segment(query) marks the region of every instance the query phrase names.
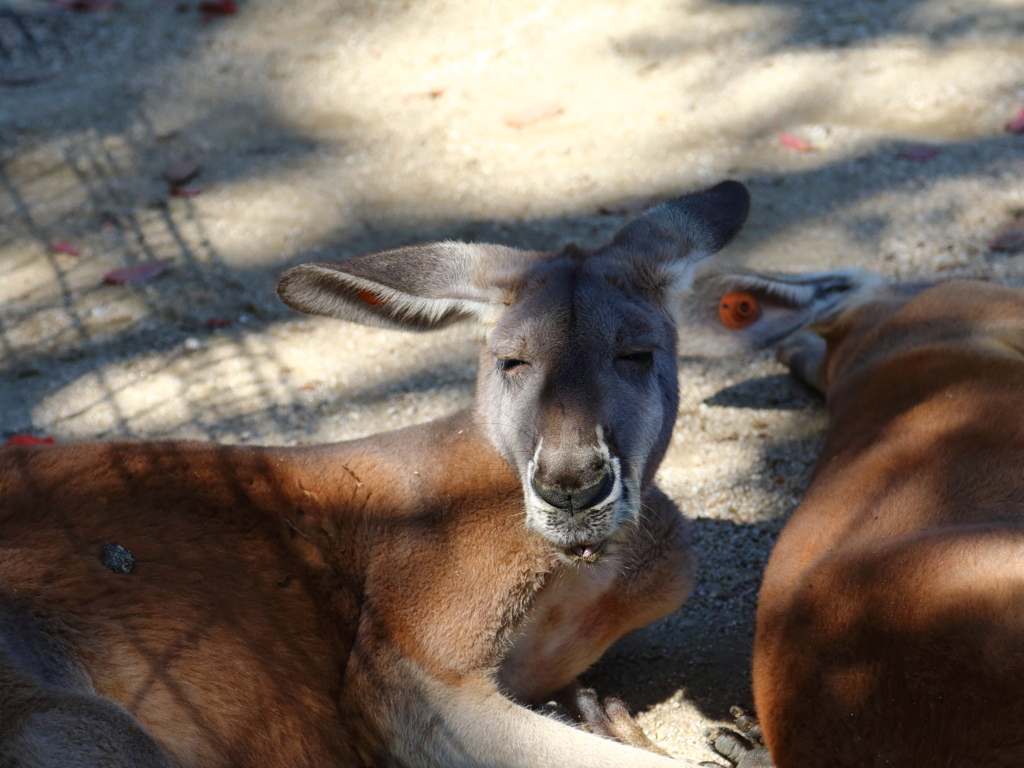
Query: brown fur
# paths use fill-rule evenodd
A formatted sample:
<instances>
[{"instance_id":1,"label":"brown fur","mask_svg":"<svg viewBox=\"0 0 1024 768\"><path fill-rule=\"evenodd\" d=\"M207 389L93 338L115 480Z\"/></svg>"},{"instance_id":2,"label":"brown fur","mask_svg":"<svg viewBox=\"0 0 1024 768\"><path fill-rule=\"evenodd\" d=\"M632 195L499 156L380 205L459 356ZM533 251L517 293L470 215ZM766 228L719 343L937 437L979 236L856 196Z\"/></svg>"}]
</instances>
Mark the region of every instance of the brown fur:
<instances>
[{"instance_id":1,"label":"brown fur","mask_svg":"<svg viewBox=\"0 0 1024 768\"><path fill-rule=\"evenodd\" d=\"M214 447L196 444L101 444L5 449L0 476L0 572L6 616L30 615L51 646L45 653L67 668L65 685L50 685L8 660L0 666L0 743L10 750L11 734L29 727L29 713L61 709L54 696L92 696L116 703L153 738L174 766L380 765L402 737L430 748L430 737L402 729L443 727L419 676L456 690L467 685L493 691L495 672L519 701L538 701L571 680L622 633L675 609L688 592L692 568L678 511L659 494L651 493L639 534L613 559L585 568L560 562L548 544L523 526L521 488L505 463L468 428L464 417L341 445L296 449ZM136 559L131 574L111 573L99 560L105 542L121 543ZM408 459L410 449L428 441L422 465ZM440 457L447 471L443 479L430 470ZM15 677L26 694L9 695Z\"/></svg>"},{"instance_id":2,"label":"brown fur","mask_svg":"<svg viewBox=\"0 0 1024 768\"><path fill-rule=\"evenodd\" d=\"M827 393L830 428L810 489L784 530L766 570L758 608L753 670L755 701L766 741L777 768L840 766L1004 767L1024 765L1024 570L1024 294L1019 290L963 281L915 291L881 289L872 300L850 309L820 331L828 346L816 381Z\"/></svg>"}]
</instances>

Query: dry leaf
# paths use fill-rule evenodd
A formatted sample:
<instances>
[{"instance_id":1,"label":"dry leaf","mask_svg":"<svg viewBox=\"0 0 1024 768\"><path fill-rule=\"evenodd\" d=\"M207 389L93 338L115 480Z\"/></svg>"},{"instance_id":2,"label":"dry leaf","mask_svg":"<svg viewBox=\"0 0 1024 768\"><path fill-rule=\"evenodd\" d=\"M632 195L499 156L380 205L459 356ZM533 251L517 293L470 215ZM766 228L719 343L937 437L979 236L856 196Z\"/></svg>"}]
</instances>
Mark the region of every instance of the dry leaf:
<instances>
[{"instance_id":1,"label":"dry leaf","mask_svg":"<svg viewBox=\"0 0 1024 768\"><path fill-rule=\"evenodd\" d=\"M505 116L504 120L507 125L511 127L519 128L528 126L543 120L552 118L562 113L565 110L559 104L549 103L532 108L527 109Z\"/></svg>"},{"instance_id":2,"label":"dry leaf","mask_svg":"<svg viewBox=\"0 0 1024 768\"><path fill-rule=\"evenodd\" d=\"M196 186L188 187L172 186L170 190L171 196L178 197L183 197L183 198L196 196L202 193L203 189Z\"/></svg>"},{"instance_id":3,"label":"dry leaf","mask_svg":"<svg viewBox=\"0 0 1024 768\"><path fill-rule=\"evenodd\" d=\"M904 148L897 153L898 158L916 161L927 161L932 159L939 155L941 151L938 147L924 145L921 145Z\"/></svg>"},{"instance_id":4,"label":"dry leaf","mask_svg":"<svg viewBox=\"0 0 1024 768\"><path fill-rule=\"evenodd\" d=\"M18 434L13 436L4 443L2 447L13 446L28 446L46 444L54 444L55 440L51 437L47 438L40 438L30 434Z\"/></svg>"},{"instance_id":5,"label":"dry leaf","mask_svg":"<svg viewBox=\"0 0 1024 768\"><path fill-rule=\"evenodd\" d=\"M169 261L158 261L146 262L110 271L103 276L103 282L107 284L118 285L145 282L160 276L169 269L171 265Z\"/></svg>"},{"instance_id":6,"label":"dry leaf","mask_svg":"<svg viewBox=\"0 0 1024 768\"><path fill-rule=\"evenodd\" d=\"M50 0L51 5L70 9L78 11L98 11L110 9L116 4L116 0Z\"/></svg>"},{"instance_id":7,"label":"dry leaf","mask_svg":"<svg viewBox=\"0 0 1024 768\"><path fill-rule=\"evenodd\" d=\"M166 181L173 187L181 187L198 176L202 169L201 166L193 155L189 154L185 154L166 169L163 175Z\"/></svg>"},{"instance_id":8,"label":"dry leaf","mask_svg":"<svg viewBox=\"0 0 1024 768\"><path fill-rule=\"evenodd\" d=\"M813 150L813 146L806 141L791 133L783 131L778 133L779 142L784 146L798 152L809 152Z\"/></svg>"},{"instance_id":9,"label":"dry leaf","mask_svg":"<svg viewBox=\"0 0 1024 768\"><path fill-rule=\"evenodd\" d=\"M597 212L602 215L627 215L641 212L646 210L661 202L664 198L661 196L647 196L643 197L624 200L614 203L598 205Z\"/></svg>"},{"instance_id":10,"label":"dry leaf","mask_svg":"<svg viewBox=\"0 0 1024 768\"><path fill-rule=\"evenodd\" d=\"M426 90L425 91L408 93L403 97L403 101L407 102L419 98L424 98L437 99L445 93L446 88L442 87Z\"/></svg>"},{"instance_id":11,"label":"dry leaf","mask_svg":"<svg viewBox=\"0 0 1024 768\"><path fill-rule=\"evenodd\" d=\"M1016 133L1024 133L1024 107L1022 107L1016 116L1006 124L1005 129L1007 132Z\"/></svg>"},{"instance_id":12,"label":"dry leaf","mask_svg":"<svg viewBox=\"0 0 1024 768\"><path fill-rule=\"evenodd\" d=\"M35 84L46 80L54 76L52 72L22 72L22 73L10 75L0 75L0 85L11 86L15 87Z\"/></svg>"},{"instance_id":13,"label":"dry leaf","mask_svg":"<svg viewBox=\"0 0 1024 768\"><path fill-rule=\"evenodd\" d=\"M203 20L208 21L218 16L233 15L238 11L234 0L200 1L198 8L203 15Z\"/></svg>"},{"instance_id":14,"label":"dry leaf","mask_svg":"<svg viewBox=\"0 0 1024 768\"><path fill-rule=\"evenodd\" d=\"M1010 253L1024 251L1024 213L1019 213L999 230L993 239L987 245L990 250Z\"/></svg>"},{"instance_id":15,"label":"dry leaf","mask_svg":"<svg viewBox=\"0 0 1024 768\"><path fill-rule=\"evenodd\" d=\"M80 256L80 251L68 241L58 241L50 244L50 251L54 253L61 253L72 256Z\"/></svg>"}]
</instances>

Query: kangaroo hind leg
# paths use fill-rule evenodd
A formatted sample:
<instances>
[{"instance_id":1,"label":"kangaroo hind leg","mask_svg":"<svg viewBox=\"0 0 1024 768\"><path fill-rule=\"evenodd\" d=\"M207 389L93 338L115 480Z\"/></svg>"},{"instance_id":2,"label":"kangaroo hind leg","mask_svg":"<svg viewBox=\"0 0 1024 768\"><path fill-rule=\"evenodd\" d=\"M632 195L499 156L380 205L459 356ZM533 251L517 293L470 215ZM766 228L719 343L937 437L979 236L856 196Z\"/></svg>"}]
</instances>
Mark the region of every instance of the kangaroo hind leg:
<instances>
[{"instance_id":1,"label":"kangaroo hind leg","mask_svg":"<svg viewBox=\"0 0 1024 768\"><path fill-rule=\"evenodd\" d=\"M154 740L133 716L115 703L96 694L83 670L76 664L68 647L25 608L7 605L0 608L0 765L22 768L171 768L171 764Z\"/></svg>"}]
</instances>

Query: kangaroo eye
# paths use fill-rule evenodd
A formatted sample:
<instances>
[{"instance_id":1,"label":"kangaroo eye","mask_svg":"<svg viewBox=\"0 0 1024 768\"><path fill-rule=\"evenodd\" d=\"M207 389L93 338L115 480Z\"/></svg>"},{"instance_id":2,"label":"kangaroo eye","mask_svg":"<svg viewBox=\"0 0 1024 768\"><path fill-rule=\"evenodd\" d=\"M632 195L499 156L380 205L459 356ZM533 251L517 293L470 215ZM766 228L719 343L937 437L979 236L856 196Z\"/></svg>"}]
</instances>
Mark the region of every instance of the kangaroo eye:
<instances>
[{"instance_id":1,"label":"kangaroo eye","mask_svg":"<svg viewBox=\"0 0 1024 768\"><path fill-rule=\"evenodd\" d=\"M530 365L527 362L519 359L511 358L498 358L498 366L501 373L506 374L513 372L515 369Z\"/></svg>"},{"instance_id":2,"label":"kangaroo eye","mask_svg":"<svg viewBox=\"0 0 1024 768\"><path fill-rule=\"evenodd\" d=\"M649 365L653 363L653 350L641 350L625 354L619 356L618 360L644 365Z\"/></svg>"}]
</instances>

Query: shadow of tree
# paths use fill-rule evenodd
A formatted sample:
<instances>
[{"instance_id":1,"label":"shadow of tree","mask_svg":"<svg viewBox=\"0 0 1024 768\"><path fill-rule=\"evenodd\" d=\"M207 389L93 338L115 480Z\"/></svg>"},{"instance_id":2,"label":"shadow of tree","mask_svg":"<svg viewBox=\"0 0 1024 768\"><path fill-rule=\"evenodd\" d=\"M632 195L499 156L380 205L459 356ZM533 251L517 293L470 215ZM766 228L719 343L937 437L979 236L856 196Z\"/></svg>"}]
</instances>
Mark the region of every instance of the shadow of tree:
<instances>
[{"instance_id":1,"label":"shadow of tree","mask_svg":"<svg viewBox=\"0 0 1024 768\"><path fill-rule=\"evenodd\" d=\"M937 45L948 45L969 34L982 34L1003 37L1019 36L1024 29L1024 9L1017 7L992 7L981 10L968 10L957 8L938 8L925 0L913 0L884 8L862 4L856 5L839 0L714 0L717 4L736 7L773 6L785 12L794 22L789 34L780 42L780 47L820 46L839 47L902 35L914 35Z\"/></svg>"},{"instance_id":2,"label":"shadow of tree","mask_svg":"<svg viewBox=\"0 0 1024 768\"><path fill-rule=\"evenodd\" d=\"M1024 10L1018 7L992 7L978 10L953 7L939 8L925 0L916 0L895 4L856 4L841 0L712 0L694 7L680 4L676 12L679 16L679 23L670 27L671 31L614 39L612 45L616 53L643 59L654 59L689 55L710 44L719 42L735 32L728 28L719 35L709 38L691 23L693 16L713 8L746 9L776 9L789 23L787 32L768 46L769 51L806 48L831 49L881 42L897 36L918 38L936 46L948 46L969 35L981 35L1009 39L1024 32Z\"/></svg>"},{"instance_id":3,"label":"shadow of tree","mask_svg":"<svg viewBox=\"0 0 1024 768\"><path fill-rule=\"evenodd\" d=\"M780 374L772 376L746 380L722 390L704 402L708 405L739 408L784 410L797 410L821 403L822 399L814 392L787 374Z\"/></svg>"}]
</instances>

